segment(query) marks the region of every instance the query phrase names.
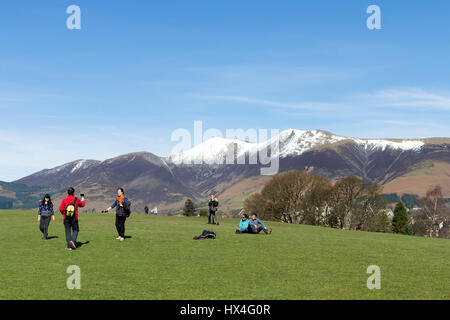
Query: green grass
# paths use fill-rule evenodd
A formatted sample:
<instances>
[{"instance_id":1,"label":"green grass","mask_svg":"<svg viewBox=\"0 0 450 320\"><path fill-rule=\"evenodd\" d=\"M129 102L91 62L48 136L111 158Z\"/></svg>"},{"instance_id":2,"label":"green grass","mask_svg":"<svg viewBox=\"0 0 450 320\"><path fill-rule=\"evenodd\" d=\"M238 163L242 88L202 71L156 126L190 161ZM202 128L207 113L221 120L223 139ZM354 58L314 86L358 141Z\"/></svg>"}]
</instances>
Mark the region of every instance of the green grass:
<instances>
[{"instance_id":1,"label":"green grass","mask_svg":"<svg viewBox=\"0 0 450 320\"><path fill-rule=\"evenodd\" d=\"M450 239L429 239L398 235L336 230L318 227L272 223L273 235L235 235L234 231L237 220L223 220L220 226L208 227L217 232L217 239L195 241L191 238L207 227L205 218L196 218L133 215L127 222L127 235L133 237L122 242L115 240L114 214L81 214L79 242L88 242L75 251L66 251L61 216L50 227L50 235L59 237L42 242L35 213L28 211L0 211L0 299L276 299L450 299ZM81 290L67 290L66 285L67 275L66 270L69 265L78 265L81 269ZM378 265L381 269L381 290L369 290L366 286L368 265Z\"/></svg>"}]
</instances>

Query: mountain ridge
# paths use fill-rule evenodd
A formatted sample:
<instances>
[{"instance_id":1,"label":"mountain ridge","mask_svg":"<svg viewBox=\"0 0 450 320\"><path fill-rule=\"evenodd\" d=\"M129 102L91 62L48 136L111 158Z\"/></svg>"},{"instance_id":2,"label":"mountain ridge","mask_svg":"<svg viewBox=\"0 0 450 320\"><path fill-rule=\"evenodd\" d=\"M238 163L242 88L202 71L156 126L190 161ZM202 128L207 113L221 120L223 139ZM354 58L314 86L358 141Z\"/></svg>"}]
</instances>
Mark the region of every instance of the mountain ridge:
<instances>
[{"instance_id":1,"label":"mountain ridge","mask_svg":"<svg viewBox=\"0 0 450 320\"><path fill-rule=\"evenodd\" d=\"M55 196L60 199L64 194L60 191L69 186L73 186L89 195L91 208L100 208L114 196L116 187L124 187L138 206L149 204L167 208L181 205L186 197L199 201L204 200L210 193L225 194L226 190L242 181L252 181L247 192L262 187L262 179L253 180L249 178L260 175L261 168L266 167L258 162L252 164L249 160L252 155L257 155L256 159L262 154L279 161L279 173L291 170L304 170L333 179L348 175L355 175L370 181L397 186L393 181L420 167L422 162L450 164L450 138L398 139L365 139L340 136L324 130L306 130L288 129L265 141L257 143L237 139L217 138L208 139L188 150L162 158L150 152L134 152L121 155L103 161L80 159L49 169L45 169L15 181L31 187L41 186L59 193ZM450 177L450 173L444 164L436 173L443 177L444 184ZM403 179L401 190L407 191L404 185L408 179ZM273 148L275 142L279 142L279 151ZM227 164L227 156L232 156L233 161ZM236 164L239 159L243 164ZM239 190L245 189L241 184ZM254 181L260 181L260 186Z\"/></svg>"}]
</instances>

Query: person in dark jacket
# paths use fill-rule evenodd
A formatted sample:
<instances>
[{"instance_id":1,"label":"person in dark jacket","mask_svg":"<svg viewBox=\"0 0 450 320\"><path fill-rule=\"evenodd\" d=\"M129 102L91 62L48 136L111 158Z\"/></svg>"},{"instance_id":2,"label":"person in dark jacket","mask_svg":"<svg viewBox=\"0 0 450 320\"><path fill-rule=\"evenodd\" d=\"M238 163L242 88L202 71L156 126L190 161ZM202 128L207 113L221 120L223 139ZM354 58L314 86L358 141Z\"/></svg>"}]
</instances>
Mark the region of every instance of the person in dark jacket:
<instances>
[{"instance_id":1,"label":"person in dark jacket","mask_svg":"<svg viewBox=\"0 0 450 320\"><path fill-rule=\"evenodd\" d=\"M209 209L208 212L208 224L212 224L211 223L215 224L216 216L216 211L217 213L219 203L214 195L210 195L210 200L208 204Z\"/></svg>"},{"instance_id":2,"label":"person in dark jacket","mask_svg":"<svg viewBox=\"0 0 450 320\"><path fill-rule=\"evenodd\" d=\"M118 196L113 204L107 209L106 210L107 212L113 208L116 208L116 220L115 224L118 234L118 238L117 236L116 240L124 241L125 237L125 223L127 216L126 209L125 211L124 207L130 208L131 203L125 195L124 193L124 189L122 188L118 188L117 190L117 194Z\"/></svg>"},{"instance_id":3,"label":"person in dark jacket","mask_svg":"<svg viewBox=\"0 0 450 320\"><path fill-rule=\"evenodd\" d=\"M145 206L144 209L146 215L149 214L149 210L148 206Z\"/></svg>"},{"instance_id":4,"label":"person in dark jacket","mask_svg":"<svg viewBox=\"0 0 450 320\"><path fill-rule=\"evenodd\" d=\"M49 223L51 218L54 222L55 221L53 205L49 194L46 194L41 202L39 207L37 220L40 222L40 231L42 232L43 236L42 240L47 240Z\"/></svg>"},{"instance_id":5,"label":"person in dark jacket","mask_svg":"<svg viewBox=\"0 0 450 320\"><path fill-rule=\"evenodd\" d=\"M75 197L75 190L72 186L67 190L68 196L62 200L59 209L63 217L67 245L66 250L76 250L76 242L79 231L78 214L78 208L85 206L84 196L81 196L81 200Z\"/></svg>"}]
</instances>

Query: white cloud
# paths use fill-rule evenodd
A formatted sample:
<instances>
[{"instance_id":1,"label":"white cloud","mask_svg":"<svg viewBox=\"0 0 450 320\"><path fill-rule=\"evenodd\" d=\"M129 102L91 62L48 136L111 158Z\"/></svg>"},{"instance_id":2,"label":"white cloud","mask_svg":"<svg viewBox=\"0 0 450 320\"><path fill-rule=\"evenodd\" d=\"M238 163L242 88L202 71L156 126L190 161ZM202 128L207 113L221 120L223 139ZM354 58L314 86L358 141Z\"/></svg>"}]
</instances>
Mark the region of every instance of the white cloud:
<instances>
[{"instance_id":1,"label":"white cloud","mask_svg":"<svg viewBox=\"0 0 450 320\"><path fill-rule=\"evenodd\" d=\"M228 96L212 95L210 96L201 96L200 98L208 100L218 100L249 104L253 104L271 107L302 110L313 110L317 111L322 110L329 110L334 109L338 107L342 107L341 105L321 102L308 102L294 103L290 103L279 101L247 97L239 96Z\"/></svg>"},{"instance_id":2,"label":"white cloud","mask_svg":"<svg viewBox=\"0 0 450 320\"><path fill-rule=\"evenodd\" d=\"M393 89L389 89L378 91L374 93L366 95L369 104L380 107L384 107L401 108L415 110L427 110L431 109L450 110L450 95L428 92L419 88L403 88Z\"/></svg>"}]
</instances>

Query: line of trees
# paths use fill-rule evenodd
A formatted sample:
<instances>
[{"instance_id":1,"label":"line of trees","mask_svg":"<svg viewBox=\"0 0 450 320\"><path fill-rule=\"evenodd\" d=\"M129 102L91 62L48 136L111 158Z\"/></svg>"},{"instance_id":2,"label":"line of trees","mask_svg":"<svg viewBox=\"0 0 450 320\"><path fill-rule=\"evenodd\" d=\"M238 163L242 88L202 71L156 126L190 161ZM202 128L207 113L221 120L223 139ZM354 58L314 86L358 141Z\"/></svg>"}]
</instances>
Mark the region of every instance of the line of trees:
<instances>
[{"instance_id":1,"label":"line of trees","mask_svg":"<svg viewBox=\"0 0 450 320\"><path fill-rule=\"evenodd\" d=\"M382 187L375 183L364 181L358 177L352 176L343 177L334 183L327 178L310 174L304 171L289 171L275 177L265 185L261 191L252 195L246 199L244 209L249 213L255 212L264 219L290 223L316 225L351 230L357 230L383 232L394 232L408 234L421 234L419 226L432 236L442 235L442 221L449 221L443 218L446 206L442 198L442 192L433 191L418 202L423 206L413 220L408 216L407 211L403 203L398 204L392 219L388 213L386 199L381 195ZM436 231L440 227L441 232Z\"/></svg>"}]
</instances>

